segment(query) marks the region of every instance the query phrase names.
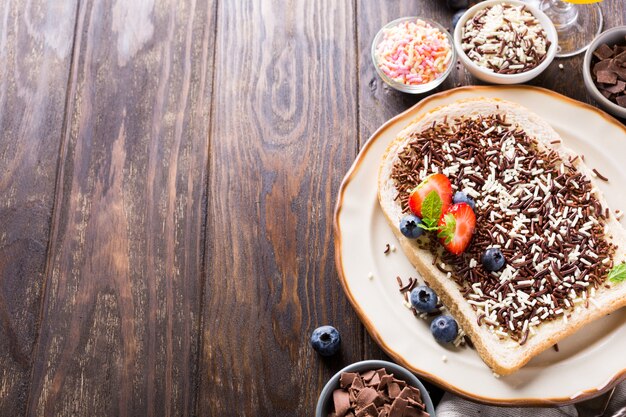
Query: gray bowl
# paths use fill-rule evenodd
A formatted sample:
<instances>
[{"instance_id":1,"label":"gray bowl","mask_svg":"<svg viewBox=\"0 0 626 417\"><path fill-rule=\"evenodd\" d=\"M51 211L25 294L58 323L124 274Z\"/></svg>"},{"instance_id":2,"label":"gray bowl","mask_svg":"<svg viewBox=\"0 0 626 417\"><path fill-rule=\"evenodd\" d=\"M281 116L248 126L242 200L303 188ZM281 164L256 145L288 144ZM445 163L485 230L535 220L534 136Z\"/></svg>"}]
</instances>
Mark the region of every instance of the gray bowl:
<instances>
[{"instance_id":1,"label":"gray bowl","mask_svg":"<svg viewBox=\"0 0 626 417\"><path fill-rule=\"evenodd\" d=\"M610 29L598 35L590 45L585 54L583 65L583 77L586 88L590 94L598 104L608 112L620 118L626 118L626 108L621 107L604 97L600 92L594 83L591 74L591 62L594 52L601 44L605 43L610 45L619 42L626 43L626 26L619 26Z\"/></svg>"},{"instance_id":2,"label":"gray bowl","mask_svg":"<svg viewBox=\"0 0 626 417\"><path fill-rule=\"evenodd\" d=\"M431 417L435 417L435 410L429 394L423 384L419 381L415 375L405 368L391 362L379 360L366 360L351 364L342 369L333 376L327 383L321 392L317 403L315 417L327 417L332 405L332 397L333 391L339 387L339 381L341 373L346 372L362 372L374 369L385 368L389 373L393 373L396 378L404 380L409 384L419 389L427 411Z\"/></svg>"}]
</instances>

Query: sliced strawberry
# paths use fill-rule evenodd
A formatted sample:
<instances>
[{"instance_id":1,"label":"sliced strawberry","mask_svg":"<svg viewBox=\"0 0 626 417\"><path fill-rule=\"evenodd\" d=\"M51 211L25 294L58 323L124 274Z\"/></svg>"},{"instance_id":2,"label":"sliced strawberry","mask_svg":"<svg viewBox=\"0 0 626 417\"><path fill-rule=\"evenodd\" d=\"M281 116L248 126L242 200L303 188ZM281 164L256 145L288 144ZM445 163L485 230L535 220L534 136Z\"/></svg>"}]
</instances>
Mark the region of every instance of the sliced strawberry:
<instances>
[{"instance_id":1,"label":"sliced strawberry","mask_svg":"<svg viewBox=\"0 0 626 417\"><path fill-rule=\"evenodd\" d=\"M475 214L470 205L466 203L458 203L450 206L440 219L438 224L439 228L438 236L441 242L448 251L456 255L458 255L465 251L471 240L475 229L476 221Z\"/></svg>"},{"instance_id":2,"label":"sliced strawberry","mask_svg":"<svg viewBox=\"0 0 626 417\"><path fill-rule=\"evenodd\" d=\"M443 174L438 173L436 174L432 174L425 178L411 193L409 197L409 207L412 212L419 217L423 219L422 210L422 203L428 194L433 191L437 191L442 203L442 208L441 212L445 213L452 201L452 188L449 179Z\"/></svg>"}]
</instances>

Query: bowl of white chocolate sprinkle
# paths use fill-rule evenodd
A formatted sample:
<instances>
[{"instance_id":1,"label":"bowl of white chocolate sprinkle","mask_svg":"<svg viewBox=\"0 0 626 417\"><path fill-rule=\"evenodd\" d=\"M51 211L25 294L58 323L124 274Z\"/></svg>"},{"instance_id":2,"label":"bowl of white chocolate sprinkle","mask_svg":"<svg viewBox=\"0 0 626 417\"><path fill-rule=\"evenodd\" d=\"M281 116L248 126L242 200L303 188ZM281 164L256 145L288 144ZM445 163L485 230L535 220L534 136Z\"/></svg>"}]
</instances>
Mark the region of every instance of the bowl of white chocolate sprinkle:
<instances>
[{"instance_id":1,"label":"bowl of white chocolate sprinkle","mask_svg":"<svg viewBox=\"0 0 626 417\"><path fill-rule=\"evenodd\" d=\"M460 60L472 75L484 81L497 84L517 84L527 82L545 70L554 59L558 46L557 32L552 22L543 12L528 4L517 0L487 0L469 9L459 20L454 33L454 43Z\"/></svg>"}]
</instances>

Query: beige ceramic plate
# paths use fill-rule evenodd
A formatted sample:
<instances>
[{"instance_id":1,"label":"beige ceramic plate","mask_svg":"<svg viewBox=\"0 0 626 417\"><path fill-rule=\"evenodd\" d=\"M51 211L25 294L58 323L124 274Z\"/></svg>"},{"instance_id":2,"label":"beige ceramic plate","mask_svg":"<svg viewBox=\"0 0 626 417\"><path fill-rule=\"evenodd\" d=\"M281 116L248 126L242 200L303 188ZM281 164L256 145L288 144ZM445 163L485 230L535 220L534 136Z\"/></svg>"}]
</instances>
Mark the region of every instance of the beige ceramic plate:
<instances>
[{"instance_id":1,"label":"beige ceramic plate","mask_svg":"<svg viewBox=\"0 0 626 417\"><path fill-rule=\"evenodd\" d=\"M387 255L382 254L387 243L399 246L378 205L376 194L376 180L379 162L389 142L418 114L459 99L474 97L495 97L519 103L544 117L562 137L567 146L584 155L589 166L609 177L610 182L601 186L612 209L626 209L626 129L618 122L599 110L544 89L523 87L468 87L455 89L429 97L385 124L366 143L341 186L335 216L335 239L337 266L346 294L373 338L396 361L450 391L481 402L504 405L566 404L597 395L623 379L626 372L626 313L623 309L591 324L559 344L559 352L550 349L537 357L521 370L511 376L496 378L475 352L469 348L454 350L438 345L431 336L426 322L416 319L404 305L396 280L396 275L406 279L417 274L400 249ZM374 279L367 279L372 272Z\"/></svg>"}]
</instances>

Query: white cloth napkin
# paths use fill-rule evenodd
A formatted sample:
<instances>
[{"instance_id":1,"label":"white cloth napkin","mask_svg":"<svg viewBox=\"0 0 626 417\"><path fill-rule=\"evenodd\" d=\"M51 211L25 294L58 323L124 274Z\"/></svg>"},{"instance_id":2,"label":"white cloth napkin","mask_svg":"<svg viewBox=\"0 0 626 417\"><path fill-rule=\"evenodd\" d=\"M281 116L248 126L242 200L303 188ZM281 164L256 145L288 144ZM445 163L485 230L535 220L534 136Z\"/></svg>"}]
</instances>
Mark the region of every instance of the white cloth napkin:
<instances>
[{"instance_id":1,"label":"white cloth napkin","mask_svg":"<svg viewBox=\"0 0 626 417\"><path fill-rule=\"evenodd\" d=\"M579 417L576 408L572 405L555 408L515 408L488 406L475 403L466 400L452 394L446 393L437 407L436 412L437 417ZM617 386L608 406L604 416L609 417L626 417L626 381Z\"/></svg>"}]
</instances>

